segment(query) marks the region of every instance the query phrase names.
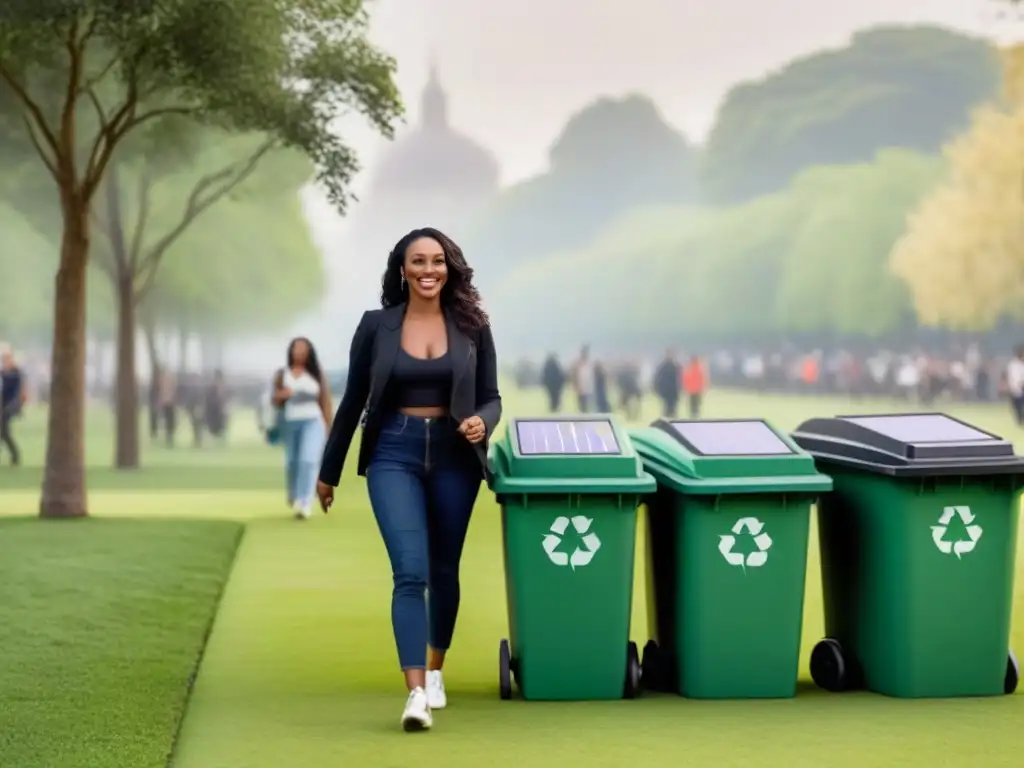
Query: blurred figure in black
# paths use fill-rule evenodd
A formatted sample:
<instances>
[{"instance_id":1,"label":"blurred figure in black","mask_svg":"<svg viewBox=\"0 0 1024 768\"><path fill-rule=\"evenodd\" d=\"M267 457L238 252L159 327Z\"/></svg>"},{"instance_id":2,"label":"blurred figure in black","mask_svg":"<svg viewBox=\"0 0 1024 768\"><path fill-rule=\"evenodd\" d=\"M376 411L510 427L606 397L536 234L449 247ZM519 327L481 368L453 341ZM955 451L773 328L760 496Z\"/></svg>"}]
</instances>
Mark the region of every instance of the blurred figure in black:
<instances>
[{"instance_id":1,"label":"blurred figure in black","mask_svg":"<svg viewBox=\"0 0 1024 768\"><path fill-rule=\"evenodd\" d=\"M214 372L212 380L206 389L204 400L204 420L206 428L215 439L223 439L226 434L227 426L227 404L228 394L222 371L218 369Z\"/></svg>"},{"instance_id":2,"label":"blurred figure in black","mask_svg":"<svg viewBox=\"0 0 1024 768\"><path fill-rule=\"evenodd\" d=\"M642 388L640 384L640 373L638 365L633 361L626 361L620 367L618 373L618 385L620 396L621 406L628 420L633 421L638 420L640 416L642 393Z\"/></svg>"},{"instance_id":3,"label":"blurred figure in black","mask_svg":"<svg viewBox=\"0 0 1024 768\"><path fill-rule=\"evenodd\" d=\"M548 396L550 413L556 413L560 411L562 398L566 381L566 375L555 354L551 353L546 359L541 372L541 383Z\"/></svg>"},{"instance_id":4,"label":"blurred figure in black","mask_svg":"<svg viewBox=\"0 0 1024 768\"><path fill-rule=\"evenodd\" d=\"M680 396L680 367L676 361L674 353L671 349L666 351L665 359L659 364L654 374L653 387L654 392L663 401L663 418L670 419L676 417Z\"/></svg>"},{"instance_id":5,"label":"blurred figure in black","mask_svg":"<svg viewBox=\"0 0 1024 768\"><path fill-rule=\"evenodd\" d=\"M0 440L7 449L10 455L12 466L20 466L20 453L12 432L12 422L21 412L23 406L27 399L27 390L21 369L16 365L13 354L9 349L4 349L0 358Z\"/></svg>"},{"instance_id":6,"label":"blurred figure in black","mask_svg":"<svg viewBox=\"0 0 1024 768\"><path fill-rule=\"evenodd\" d=\"M193 447L197 448L201 447L204 428L204 397L205 393L203 383L199 374L192 373L185 376L182 383L180 395L182 404L192 429L193 439Z\"/></svg>"},{"instance_id":7,"label":"blurred figure in black","mask_svg":"<svg viewBox=\"0 0 1024 768\"><path fill-rule=\"evenodd\" d=\"M156 440L159 436L161 417L160 394L161 383L163 375L162 368L158 365L154 365L149 389L148 406L150 440Z\"/></svg>"}]
</instances>

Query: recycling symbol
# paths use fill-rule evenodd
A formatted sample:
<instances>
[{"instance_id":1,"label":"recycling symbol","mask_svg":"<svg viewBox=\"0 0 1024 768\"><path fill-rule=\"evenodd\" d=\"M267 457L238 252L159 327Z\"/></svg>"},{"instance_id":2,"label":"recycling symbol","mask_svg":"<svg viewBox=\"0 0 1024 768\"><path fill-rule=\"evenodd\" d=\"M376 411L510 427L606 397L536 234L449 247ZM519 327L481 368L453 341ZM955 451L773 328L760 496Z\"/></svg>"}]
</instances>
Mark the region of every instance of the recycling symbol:
<instances>
[{"instance_id":1,"label":"recycling symbol","mask_svg":"<svg viewBox=\"0 0 1024 768\"><path fill-rule=\"evenodd\" d=\"M769 550L772 544L772 539L768 534L763 532L764 523L754 517L746 517L738 520L731 529L731 534L721 535L718 549L727 562L732 566L749 567L761 567L767 562ZM738 536L745 534L752 536L756 549L745 555L741 552L734 552L733 549L736 544Z\"/></svg>"},{"instance_id":2,"label":"recycling symbol","mask_svg":"<svg viewBox=\"0 0 1024 768\"><path fill-rule=\"evenodd\" d=\"M589 564L600 547L601 543L597 535L589 530L593 520L581 515L570 518L561 515L553 523L550 528L550 532L543 537L542 546L550 561L558 566L569 566L574 570ZM571 522L576 533L580 536L583 547L577 546L571 555L557 550Z\"/></svg>"},{"instance_id":3,"label":"recycling symbol","mask_svg":"<svg viewBox=\"0 0 1024 768\"><path fill-rule=\"evenodd\" d=\"M939 520L939 524L931 526L933 542L942 554L955 554L959 560L963 555L973 551L983 532L982 526L975 524L976 517L967 506L951 506L945 508ZM951 542L945 539L948 528L955 517L959 518L967 538Z\"/></svg>"}]
</instances>

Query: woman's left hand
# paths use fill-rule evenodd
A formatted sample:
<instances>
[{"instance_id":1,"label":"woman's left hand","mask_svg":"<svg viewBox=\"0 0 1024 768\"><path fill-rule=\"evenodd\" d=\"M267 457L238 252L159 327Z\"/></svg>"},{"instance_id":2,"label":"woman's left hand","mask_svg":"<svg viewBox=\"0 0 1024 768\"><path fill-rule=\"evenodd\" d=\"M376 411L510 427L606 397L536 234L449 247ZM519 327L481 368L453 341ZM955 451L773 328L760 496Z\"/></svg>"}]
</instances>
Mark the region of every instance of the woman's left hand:
<instances>
[{"instance_id":1,"label":"woman's left hand","mask_svg":"<svg viewBox=\"0 0 1024 768\"><path fill-rule=\"evenodd\" d=\"M486 436L486 426L483 421L479 416L473 416L462 421L458 431L472 444L477 444L483 441Z\"/></svg>"}]
</instances>

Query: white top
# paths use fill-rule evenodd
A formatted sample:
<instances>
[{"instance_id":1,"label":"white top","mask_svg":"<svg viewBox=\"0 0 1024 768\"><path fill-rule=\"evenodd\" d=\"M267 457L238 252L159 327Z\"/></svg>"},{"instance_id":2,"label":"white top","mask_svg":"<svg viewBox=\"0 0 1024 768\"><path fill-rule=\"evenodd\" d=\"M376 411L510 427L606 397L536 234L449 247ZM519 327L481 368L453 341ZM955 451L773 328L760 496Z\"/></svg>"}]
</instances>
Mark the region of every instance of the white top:
<instances>
[{"instance_id":1,"label":"white top","mask_svg":"<svg viewBox=\"0 0 1024 768\"><path fill-rule=\"evenodd\" d=\"M905 388L917 387L920 383L920 372L915 362L904 361L898 369L896 378L898 386Z\"/></svg>"},{"instance_id":2,"label":"white top","mask_svg":"<svg viewBox=\"0 0 1024 768\"><path fill-rule=\"evenodd\" d=\"M1006 370L1007 386L1009 392L1012 397L1019 397L1024 395L1024 361L1019 358L1013 358L1009 363Z\"/></svg>"},{"instance_id":3,"label":"white top","mask_svg":"<svg viewBox=\"0 0 1024 768\"><path fill-rule=\"evenodd\" d=\"M579 395L588 396L594 393L595 389L595 376L594 365L592 361L580 361L576 373L576 382Z\"/></svg>"},{"instance_id":4,"label":"white top","mask_svg":"<svg viewBox=\"0 0 1024 768\"><path fill-rule=\"evenodd\" d=\"M284 420L289 421L295 421L322 418L322 412L319 404L320 390L320 383L304 370L298 377L294 376L290 370L286 369L283 374L282 386L293 391L291 396L284 404Z\"/></svg>"}]
</instances>

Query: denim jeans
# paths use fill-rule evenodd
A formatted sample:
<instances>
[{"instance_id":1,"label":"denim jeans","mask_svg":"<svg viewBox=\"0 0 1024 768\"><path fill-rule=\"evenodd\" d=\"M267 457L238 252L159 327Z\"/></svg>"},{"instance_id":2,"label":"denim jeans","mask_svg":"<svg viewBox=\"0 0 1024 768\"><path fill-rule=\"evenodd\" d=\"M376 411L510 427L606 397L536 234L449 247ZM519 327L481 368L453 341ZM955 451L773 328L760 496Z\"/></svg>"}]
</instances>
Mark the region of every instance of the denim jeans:
<instances>
[{"instance_id":1,"label":"denim jeans","mask_svg":"<svg viewBox=\"0 0 1024 768\"><path fill-rule=\"evenodd\" d=\"M288 504L300 503L304 506L309 506L313 500L317 476L325 443L325 425L323 419L318 417L312 419L284 420L282 424L282 441L285 454Z\"/></svg>"},{"instance_id":2,"label":"denim jeans","mask_svg":"<svg viewBox=\"0 0 1024 768\"><path fill-rule=\"evenodd\" d=\"M401 669L425 669L427 645L445 652L451 644L460 601L459 566L470 519L483 476L481 467L467 440L457 433L455 423L447 417L427 419L396 413L385 418L376 448L367 469L367 483L371 504L390 560L393 576L392 621Z\"/></svg>"}]
</instances>

